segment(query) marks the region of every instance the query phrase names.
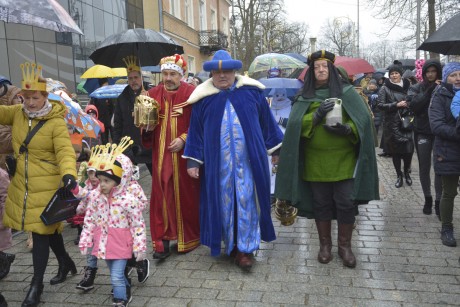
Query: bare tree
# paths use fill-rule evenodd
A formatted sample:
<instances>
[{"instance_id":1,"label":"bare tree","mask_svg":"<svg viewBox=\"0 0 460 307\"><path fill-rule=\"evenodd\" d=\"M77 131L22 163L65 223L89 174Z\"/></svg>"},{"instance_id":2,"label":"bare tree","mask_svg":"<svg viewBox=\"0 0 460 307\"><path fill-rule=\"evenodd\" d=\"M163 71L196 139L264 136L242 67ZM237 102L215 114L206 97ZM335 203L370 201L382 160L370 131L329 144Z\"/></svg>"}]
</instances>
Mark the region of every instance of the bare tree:
<instances>
[{"instance_id":1,"label":"bare tree","mask_svg":"<svg viewBox=\"0 0 460 307\"><path fill-rule=\"evenodd\" d=\"M367 0L367 4L376 11L376 17L385 21L386 26L380 36L386 37L397 25L409 29L414 29L413 33L401 38L401 41L412 41L413 47L415 44L415 32L417 20L416 11L417 1L421 1L421 15L420 19L421 31L421 37L426 38L437 29L438 26L460 11L460 0ZM429 53L432 58L437 55Z\"/></svg>"},{"instance_id":2,"label":"bare tree","mask_svg":"<svg viewBox=\"0 0 460 307\"><path fill-rule=\"evenodd\" d=\"M257 55L270 52L284 53L289 52L305 53L308 47L308 26L303 23L290 23L287 19L283 0L234 0L235 16L235 30L236 57L243 62L243 69L246 70Z\"/></svg>"},{"instance_id":3,"label":"bare tree","mask_svg":"<svg viewBox=\"0 0 460 307\"><path fill-rule=\"evenodd\" d=\"M401 59L405 58L405 54L408 49L407 43L383 40L372 44L366 47L366 49L364 58L371 64L376 68L385 68L392 64L395 59Z\"/></svg>"},{"instance_id":4,"label":"bare tree","mask_svg":"<svg viewBox=\"0 0 460 307\"><path fill-rule=\"evenodd\" d=\"M338 18L328 19L325 24L322 31L320 37L322 38L317 42L322 48L330 50L338 55L343 56L353 56L354 51L354 25L351 20Z\"/></svg>"}]
</instances>

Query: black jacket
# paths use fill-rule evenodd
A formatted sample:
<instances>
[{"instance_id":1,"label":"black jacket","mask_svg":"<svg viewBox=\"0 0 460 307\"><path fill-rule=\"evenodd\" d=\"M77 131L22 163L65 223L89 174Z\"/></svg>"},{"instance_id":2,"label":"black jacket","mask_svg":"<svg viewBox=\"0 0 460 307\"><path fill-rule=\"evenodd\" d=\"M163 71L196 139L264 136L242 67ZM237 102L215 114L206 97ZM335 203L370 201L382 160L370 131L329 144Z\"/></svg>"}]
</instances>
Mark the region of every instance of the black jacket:
<instances>
[{"instance_id":1,"label":"black jacket","mask_svg":"<svg viewBox=\"0 0 460 307\"><path fill-rule=\"evenodd\" d=\"M437 85L436 83L429 84L429 83L422 82L411 86L408 91L407 100L409 102L410 108L413 112L415 116L414 127L414 131L420 134L428 135L432 135L431 129L428 116L428 109L433 91Z\"/></svg>"},{"instance_id":2,"label":"black jacket","mask_svg":"<svg viewBox=\"0 0 460 307\"><path fill-rule=\"evenodd\" d=\"M456 121L451 112L450 106L454 96L454 92L451 84L442 83L441 86L433 95L432 101L429 107L429 119L432 131L435 136L434 149L433 148L434 162L434 170L437 175L460 175L460 134L457 133L456 126Z\"/></svg>"},{"instance_id":3,"label":"black jacket","mask_svg":"<svg viewBox=\"0 0 460 307\"><path fill-rule=\"evenodd\" d=\"M413 131L404 131L400 129L400 115L404 116L407 109L400 109L397 107L397 103L406 99L406 94L409 87L410 83L407 79L403 79L403 88L390 82L387 78L384 84L379 91L377 108L384 112L383 119L383 131L384 141L390 154L398 154L413 153L414 149L413 136Z\"/></svg>"},{"instance_id":4,"label":"black jacket","mask_svg":"<svg viewBox=\"0 0 460 307\"><path fill-rule=\"evenodd\" d=\"M119 97L115 105L114 114L113 142L118 144L122 137L126 136L130 136L134 143L134 145L127 149L124 153L126 155L135 163L151 163L151 151L146 151L142 146L140 129L134 125L134 120L133 115L135 98L140 94L141 90L134 92L128 84ZM136 156L133 154L136 153Z\"/></svg>"}]
</instances>

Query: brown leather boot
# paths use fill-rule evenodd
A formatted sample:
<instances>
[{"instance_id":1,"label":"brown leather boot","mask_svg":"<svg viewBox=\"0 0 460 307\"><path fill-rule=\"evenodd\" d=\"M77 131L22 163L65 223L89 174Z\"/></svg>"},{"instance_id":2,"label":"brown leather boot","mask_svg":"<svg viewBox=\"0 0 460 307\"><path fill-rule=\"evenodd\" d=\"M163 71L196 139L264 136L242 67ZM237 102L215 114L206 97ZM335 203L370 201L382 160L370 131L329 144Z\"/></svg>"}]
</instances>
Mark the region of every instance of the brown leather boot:
<instances>
[{"instance_id":1,"label":"brown leather boot","mask_svg":"<svg viewBox=\"0 0 460 307\"><path fill-rule=\"evenodd\" d=\"M338 253L341 258L344 265L353 269L356 265L356 259L351 249L351 241L353 229L353 224L338 224Z\"/></svg>"},{"instance_id":2,"label":"brown leather boot","mask_svg":"<svg viewBox=\"0 0 460 307\"><path fill-rule=\"evenodd\" d=\"M329 263L332 259L332 255L331 251L332 247L331 230L331 221L323 221L315 220L320 242L320 249L318 253L318 257L317 258L319 262L325 264Z\"/></svg>"}]
</instances>

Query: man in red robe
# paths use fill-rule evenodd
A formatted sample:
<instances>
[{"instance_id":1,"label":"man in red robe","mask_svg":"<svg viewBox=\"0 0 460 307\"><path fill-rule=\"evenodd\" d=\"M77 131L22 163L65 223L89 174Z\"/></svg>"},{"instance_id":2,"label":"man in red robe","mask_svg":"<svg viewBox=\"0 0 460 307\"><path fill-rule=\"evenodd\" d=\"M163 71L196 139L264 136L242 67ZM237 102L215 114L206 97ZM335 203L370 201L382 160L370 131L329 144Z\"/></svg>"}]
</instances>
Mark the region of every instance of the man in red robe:
<instances>
[{"instance_id":1,"label":"man in red robe","mask_svg":"<svg viewBox=\"0 0 460 307\"><path fill-rule=\"evenodd\" d=\"M157 259L166 259L170 254L170 240L177 240L177 246L178 252L188 252L199 246L199 179L194 179L187 175L186 160L181 158L186 140L190 119L192 107L186 103L195 87L187 83L181 81L188 67L182 56L176 55L165 57L160 61L162 77L162 82L148 92L149 96L157 100L161 107L159 114L159 124L151 131L142 130L142 143L147 148L153 148L152 161L152 185L150 215L150 223L151 235L155 251L153 257Z\"/></svg>"}]
</instances>

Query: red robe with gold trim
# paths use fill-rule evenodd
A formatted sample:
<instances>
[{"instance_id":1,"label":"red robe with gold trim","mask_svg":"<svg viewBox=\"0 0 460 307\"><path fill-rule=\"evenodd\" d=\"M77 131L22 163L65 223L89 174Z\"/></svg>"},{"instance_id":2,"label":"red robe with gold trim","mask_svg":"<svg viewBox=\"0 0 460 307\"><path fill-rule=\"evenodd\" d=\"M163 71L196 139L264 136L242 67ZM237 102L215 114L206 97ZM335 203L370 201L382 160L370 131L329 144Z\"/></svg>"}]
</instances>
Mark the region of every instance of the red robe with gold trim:
<instances>
[{"instance_id":1,"label":"red robe with gold trim","mask_svg":"<svg viewBox=\"0 0 460 307\"><path fill-rule=\"evenodd\" d=\"M178 252L187 252L199 246L199 180L191 178L187 173L186 159L181 158L183 149L175 153L169 152L168 147L172 140L179 137L185 141L190 121L192 106L185 103L195 87L183 81L177 91L169 92L161 84L150 90L148 95L159 102L161 109L159 113L159 123L153 132L144 133L142 137L143 145L147 148L153 148L152 161L152 186L150 212L150 225L152 241L157 252L165 251L161 240L178 240Z\"/></svg>"}]
</instances>

